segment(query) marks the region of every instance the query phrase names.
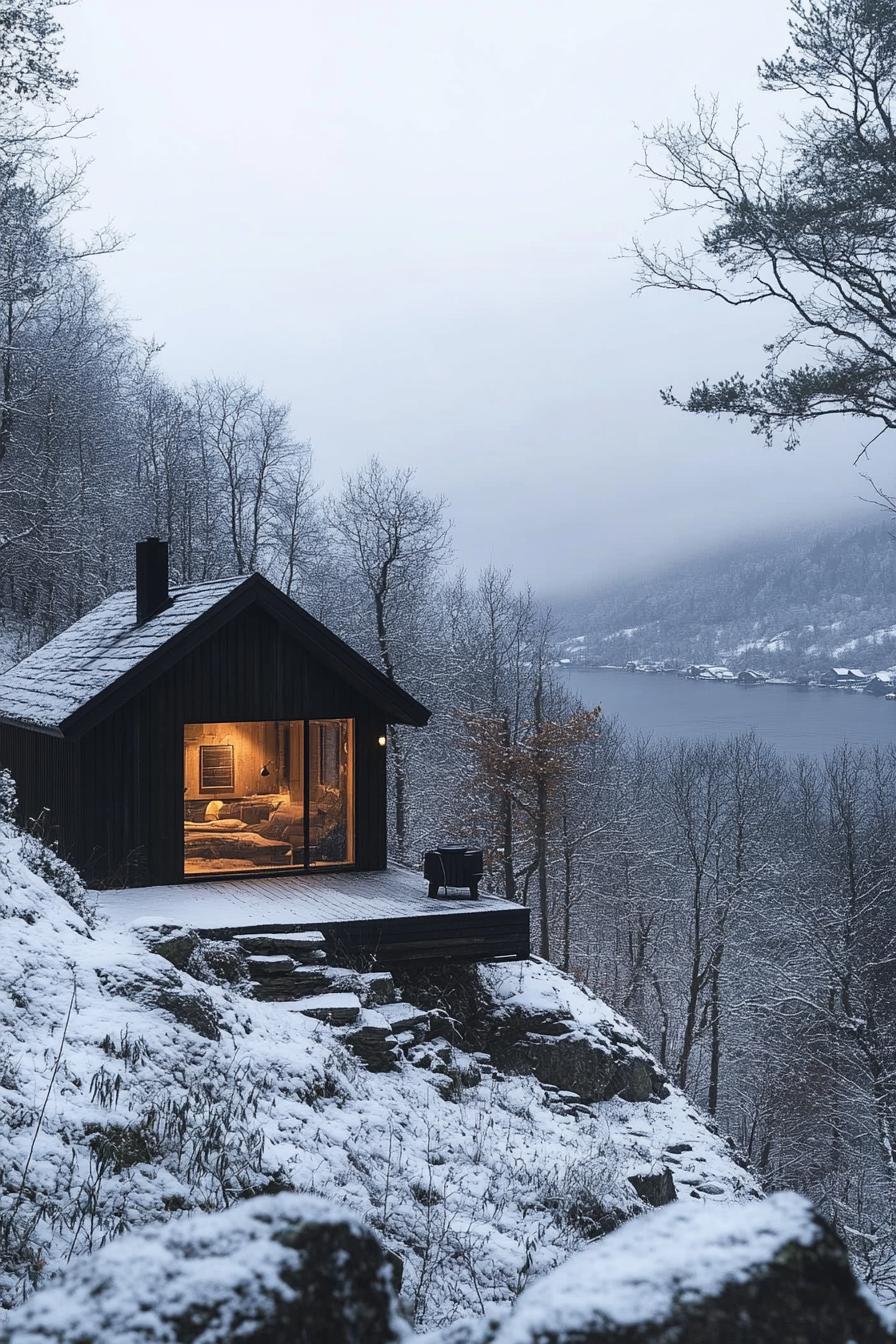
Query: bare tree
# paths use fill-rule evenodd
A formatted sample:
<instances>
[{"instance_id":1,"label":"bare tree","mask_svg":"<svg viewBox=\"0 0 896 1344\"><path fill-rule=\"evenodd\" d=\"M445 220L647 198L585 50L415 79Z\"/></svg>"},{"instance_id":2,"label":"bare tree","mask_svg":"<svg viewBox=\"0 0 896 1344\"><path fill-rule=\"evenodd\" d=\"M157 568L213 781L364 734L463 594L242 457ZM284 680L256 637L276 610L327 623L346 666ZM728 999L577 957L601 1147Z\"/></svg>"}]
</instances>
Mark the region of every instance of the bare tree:
<instances>
[{"instance_id":1,"label":"bare tree","mask_svg":"<svg viewBox=\"0 0 896 1344\"><path fill-rule=\"evenodd\" d=\"M340 495L328 503L327 518L332 533L342 551L349 569L359 581L369 603L377 654L385 675L393 681L410 679L401 675L410 653L408 638L428 594L428 585L435 585L437 568L449 552L449 531L443 498L430 498L414 486L411 469L390 471L374 456L364 468L345 478ZM408 792L407 756L401 731L392 727L389 738L394 780L396 853L400 861L406 856Z\"/></svg>"},{"instance_id":2,"label":"bare tree","mask_svg":"<svg viewBox=\"0 0 896 1344\"><path fill-rule=\"evenodd\" d=\"M717 100L699 100L691 123L662 125L645 139L644 171L657 187L656 207L659 217L691 215L702 222L696 239L671 247L634 243L642 285L706 295L732 307L766 306L781 313L785 325L769 347L763 372L749 379L739 372L715 382L700 382L684 399L664 392L665 401L693 412L744 418L769 439L781 430L792 448L802 424L833 415L871 417L884 429L896 427L896 310L893 200L896 187L896 141L894 97L896 82L896 8L891 0L789 0L791 48L780 58L763 62L759 70L762 89L785 96L796 113L783 120L780 147L775 151L756 139L749 145L745 114L739 109L726 130Z\"/></svg>"},{"instance_id":3,"label":"bare tree","mask_svg":"<svg viewBox=\"0 0 896 1344\"><path fill-rule=\"evenodd\" d=\"M307 444L294 445L291 457L282 465L271 505L273 546L279 562L278 579L281 587L288 596L295 597L301 592L303 578L307 578L307 571L324 533L323 525L315 514L314 507L317 489L312 479L312 456Z\"/></svg>"}]
</instances>

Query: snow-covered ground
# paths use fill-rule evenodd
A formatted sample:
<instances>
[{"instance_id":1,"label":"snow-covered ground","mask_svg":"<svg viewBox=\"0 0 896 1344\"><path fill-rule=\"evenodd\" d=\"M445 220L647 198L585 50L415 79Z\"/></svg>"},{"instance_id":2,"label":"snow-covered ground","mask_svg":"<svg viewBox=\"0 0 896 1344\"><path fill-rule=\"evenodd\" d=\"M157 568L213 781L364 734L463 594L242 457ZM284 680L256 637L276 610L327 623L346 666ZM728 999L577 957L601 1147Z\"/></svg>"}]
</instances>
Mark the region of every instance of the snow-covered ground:
<instances>
[{"instance_id":1,"label":"snow-covered ground","mask_svg":"<svg viewBox=\"0 0 896 1344\"><path fill-rule=\"evenodd\" d=\"M669 1166L681 1196L719 1202L748 1199L757 1192L753 1181L682 1094L637 1104L619 1100L565 1109L531 1076L503 1076L485 1064L481 1081L446 1100L432 1075L405 1062L396 1073L371 1074L345 1049L337 1031L284 1004L258 1002L224 986L201 985L149 952L132 929L89 925L37 872L45 860L5 822L0 831L0 1234L6 1250L0 1281L3 1304L11 1305L72 1258L95 1249L121 1232L194 1210L221 1208L242 1192L290 1188L331 1198L367 1220L405 1261L404 1296L419 1323L433 1326L510 1302L529 1279L561 1263L585 1238L583 1208L595 1206L631 1215L644 1210L627 1175ZM574 983L542 964L486 969L492 994L566 1012L587 1025L611 1024L640 1049L634 1029Z\"/></svg>"}]
</instances>

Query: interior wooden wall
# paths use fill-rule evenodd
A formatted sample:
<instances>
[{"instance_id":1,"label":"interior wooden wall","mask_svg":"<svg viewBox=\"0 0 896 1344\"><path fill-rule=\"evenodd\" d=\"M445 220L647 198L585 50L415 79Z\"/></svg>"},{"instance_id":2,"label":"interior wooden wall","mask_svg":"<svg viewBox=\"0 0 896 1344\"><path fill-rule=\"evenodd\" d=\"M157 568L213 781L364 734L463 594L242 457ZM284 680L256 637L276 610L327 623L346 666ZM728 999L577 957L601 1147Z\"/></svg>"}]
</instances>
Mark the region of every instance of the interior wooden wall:
<instances>
[{"instance_id":1,"label":"interior wooden wall","mask_svg":"<svg viewBox=\"0 0 896 1344\"><path fill-rule=\"evenodd\" d=\"M286 780L281 780L278 763L280 749L278 741L278 726L276 722L257 722L241 723L223 723L185 724L184 729L184 797L189 800L208 799L218 795L200 789L199 768L199 746L232 744L234 748L234 790L220 795L225 799L286 791ZM261 777L260 770L267 763L270 773L268 778Z\"/></svg>"}]
</instances>

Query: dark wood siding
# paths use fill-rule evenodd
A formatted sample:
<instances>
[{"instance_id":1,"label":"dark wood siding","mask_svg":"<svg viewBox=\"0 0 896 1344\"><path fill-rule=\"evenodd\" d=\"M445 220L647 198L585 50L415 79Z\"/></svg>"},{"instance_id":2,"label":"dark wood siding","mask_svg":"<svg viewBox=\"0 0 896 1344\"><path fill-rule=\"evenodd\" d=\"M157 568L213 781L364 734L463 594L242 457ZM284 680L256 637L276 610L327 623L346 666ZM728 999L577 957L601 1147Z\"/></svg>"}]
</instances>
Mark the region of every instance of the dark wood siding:
<instances>
[{"instance_id":1,"label":"dark wood siding","mask_svg":"<svg viewBox=\"0 0 896 1344\"><path fill-rule=\"evenodd\" d=\"M144 885L182 880L183 726L187 723L342 717L355 718L355 754L356 864L369 871L386 865L386 751L376 742L386 726L368 702L313 659L269 614L251 607L220 629L81 739L82 828L77 838L78 863L90 881L98 885Z\"/></svg>"},{"instance_id":2,"label":"dark wood siding","mask_svg":"<svg viewBox=\"0 0 896 1344\"><path fill-rule=\"evenodd\" d=\"M81 744L12 725L0 724L0 765L11 773L16 783L19 819L22 824L37 831L58 849L62 856L77 863L81 857L79 812L80 790L79 761Z\"/></svg>"}]
</instances>

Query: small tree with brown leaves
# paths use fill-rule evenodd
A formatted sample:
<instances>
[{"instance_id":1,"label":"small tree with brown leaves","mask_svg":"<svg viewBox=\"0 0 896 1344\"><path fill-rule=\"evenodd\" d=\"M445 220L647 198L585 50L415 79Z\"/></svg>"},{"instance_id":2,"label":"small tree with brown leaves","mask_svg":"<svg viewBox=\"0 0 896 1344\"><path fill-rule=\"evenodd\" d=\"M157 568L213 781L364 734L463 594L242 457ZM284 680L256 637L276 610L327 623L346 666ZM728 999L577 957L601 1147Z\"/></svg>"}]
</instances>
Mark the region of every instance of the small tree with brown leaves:
<instances>
[{"instance_id":1,"label":"small tree with brown leaves","mask_svg":"<svg viewBox=\"0 0 896 1344\"><path fill-rule=\"evenodd\" d=\"M534 683L531 715L516 740L508 740L504 715L466 713L462 715L469 744L475 756L479 773L490 793L499 800L508 800L522 824L518 829L528 840L528 853L523 864L514 870L521 899L527 904L530 881L536 877L539 915L539 954L549 960L551 953L551 909L549 875L550 835L561 825L564 801L577 774L580 748L594 741L599 731L601 710L550 704L552 688L539 668Z\"/></svg>"}]
</instances>

